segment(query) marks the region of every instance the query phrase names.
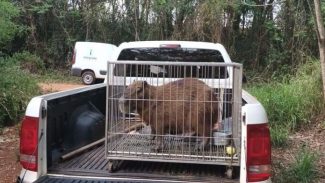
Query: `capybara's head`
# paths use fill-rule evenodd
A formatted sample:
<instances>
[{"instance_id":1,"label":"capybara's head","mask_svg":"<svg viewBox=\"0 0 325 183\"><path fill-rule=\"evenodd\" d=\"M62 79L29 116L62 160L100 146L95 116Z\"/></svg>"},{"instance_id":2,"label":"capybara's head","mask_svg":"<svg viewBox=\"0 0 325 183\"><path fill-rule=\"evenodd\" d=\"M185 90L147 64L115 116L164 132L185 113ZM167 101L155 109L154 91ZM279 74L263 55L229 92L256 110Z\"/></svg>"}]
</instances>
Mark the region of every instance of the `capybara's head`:
<instances>
[{"instance_id":1,"label":"capybara's head","mask_svg":"<svg viewBox=\"0 0 325 183\"><path fill-rule=\"evenodd\" d=\"M122 113L129 113L136 112L137 107L143 105L143 99L146 99L147 97L147 90L149 86L147 82L145 81L134 81L133 83L128 86L125 90L123 94L119 99L119 108Z\"/></svg>"}]
</instances>

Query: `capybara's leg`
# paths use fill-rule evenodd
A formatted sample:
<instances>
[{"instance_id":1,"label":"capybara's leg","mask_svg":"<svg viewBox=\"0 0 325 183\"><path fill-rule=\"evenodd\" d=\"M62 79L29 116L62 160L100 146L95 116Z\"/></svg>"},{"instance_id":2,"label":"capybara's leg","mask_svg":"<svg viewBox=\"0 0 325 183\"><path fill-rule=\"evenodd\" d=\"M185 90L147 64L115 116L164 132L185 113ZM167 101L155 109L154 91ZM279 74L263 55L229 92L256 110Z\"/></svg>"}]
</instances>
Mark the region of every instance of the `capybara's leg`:
<instances>
[{"instance_id":1,"label":"capybara's leg","mask_svg":"<svg viewBox=\"0 0 325 183\"><path fill-rule=\"evenodd\" d=\"M203 151L208 149L210 147L208 145L210 140L209 137L204 137L201 142L198 148L198 150Z\"/></svg>"},{"instance_id":2,"label":"capybara's leg","mask_svg":"<svg viewBox=\"0 0 325 183\"><path fill-rule=\"evenodd\" d=\"M150 126L151 128L151 136L152 134L151 139L154 140L156 139L156 127L152 125Z\"/></svg>"},{"instance_id":3,"label":"capybara's leg","mask_svg":"<svg viewBox=\"0 0 325 183\"><path fill-rule=\"evenodd\" d=\"M154 143L155 143L153 149L151 149L157 152L161 151L162 147L162 138L160 134L160 131L162 130L157 130L157 128L156 127L152 125L151 128L152 139Z\"/></svg>"},{"instance_id":4,"label":"capybara's leg","mask_svg":"<svg viewBox=\"0 0 325 183\"><path fill-rule=\"evenodd\" d=\"M159 136L156 138L156 145L154 150L157 152L161 152L163 148L163 137Z\"/></svg>"},{"instance_id":5,"label":"capybara's leg","mask_svg":"<svg viewBox=\"0 0 325 183\"><path fill-rule=\"evenodd\" d=\"M206 124L204 128L203 126L201 129L203 131L200 131L198 135L202 138L200 139L202 139L200 144L198 144L197 149L198 150L202 151L207 150L208 150L209 146L208 144L209 144L210 139L211 135L209 134L211 134L211 130L209 126L209 125Z\"/></svg>"},{"instance_id":6,"label":"capybara's leg","mask_svg":"<svg viewBox=\"0 0 325 183\"><path fill-rule=\"evenodd\" d=\"M160 127L159 126L156 130L156 145L154 149L156 152L161 152L161 151L163 148L163 136L161 136L165 133L163 133L163 129Z\"/></svg>"}]
</instances>

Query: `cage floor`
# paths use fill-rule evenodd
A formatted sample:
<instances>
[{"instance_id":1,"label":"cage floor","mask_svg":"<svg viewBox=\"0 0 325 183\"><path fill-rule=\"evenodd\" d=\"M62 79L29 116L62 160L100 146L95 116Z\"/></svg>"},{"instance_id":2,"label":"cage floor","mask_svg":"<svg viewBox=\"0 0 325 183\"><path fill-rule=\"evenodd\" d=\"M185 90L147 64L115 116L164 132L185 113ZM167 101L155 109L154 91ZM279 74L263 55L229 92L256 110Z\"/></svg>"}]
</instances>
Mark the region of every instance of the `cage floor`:
<instances>
[{"instance_id":1,"label":"cage floor","mask_svg":"<svg viewBox=\"0 0 325 183\"><path fill-rule=\"evenodd\" d=\"M134 134L118 134L116 137L109 140L107 145L108 153L108 158L116 159L115 157L123 159L130 159L134 158L134 160L151 160L164 161L169 160L173 162L212 164L228 165L230 164L235 165L239 165L239 161L237 156L230 157L226 153L225 146L216 146L211 143L207 145L204 151L198 148L201 143L199 139L193 137L185 138L173 135L163 137L163 148L158 153L155 149L157 142L156 140L153 140L151 135L141 134ZM210 142L213 140L211 138Z\"/></svg>"},{"instance_id":2,"label":"cage floor","mask_svg":"<svg viewBox=\"0 0 325 183\"><path fill-rule=\"evenodd\" d=\"M141 119L134 117L136 118L131 118L114 123L116 125L110 127L108 132L107 149L109 159L152 161L159 161L163 162L166 161L180 163L214 164L239 166L239 159L237 154L232 157L226 154L226 145L213 145L215 139L218 142L230 142L235 139L226 137L210 138L210 142L203 151L199 147L203 137L172 135L163 135L163 143L161 151L157 152L155 149L157 145L157 138L153 139L151 132L151 128L147 126L130 132L125 130L126 128L141 122ZM225 144L227 143L220 143Z\"/></svg>"},{"instance_id":3,"label":"cage floor","mask_svg":"<svg viewBox=\"0 0 325 183\"><path fill-rule=\"evenodd\" d=\"M137 178L156 180L174 180L190 182L205 182L203 181L212 182L238 182L239 169L235 167L234 171L235 179L230 180L225 178L225 166L207 165L172 163L155 162L127 161L123 161L118 170L114 173L108 173L108 161L105 157L105 151L104 144L90 150L63 162L58 162L48 169L48 173L81 176L116 177Z\"/></svg>"}]
</instances>

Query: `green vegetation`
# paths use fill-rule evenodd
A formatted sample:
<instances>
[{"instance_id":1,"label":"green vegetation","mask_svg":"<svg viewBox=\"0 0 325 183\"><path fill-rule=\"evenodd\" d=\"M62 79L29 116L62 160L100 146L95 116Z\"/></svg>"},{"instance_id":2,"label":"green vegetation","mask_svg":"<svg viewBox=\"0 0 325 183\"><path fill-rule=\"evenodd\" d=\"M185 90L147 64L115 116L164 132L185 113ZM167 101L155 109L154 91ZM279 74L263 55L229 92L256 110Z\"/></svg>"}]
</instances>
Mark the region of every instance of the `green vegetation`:
<instances>
[{"instance_id":1,"label":"green vegetation","mask_svg":"<svg viewBox=\"0 0 325 183\"><path fill-rule=\"evenodd\" d=\"M295 161L287 167L290 167L288 168L282 167L282 170L280 174L276 176L274 182L281 183L290 183L294 182L299 183L309 183L316 182L317 176L317 155L315 155L315 152L310 151L305 148L302 148L295 156Z\"/></svg>"},{"instance_id":2,"label":"green vegetation","mask_svg":"<svg viewBox=\"0 0 325 183\"><path fill-rule=\"evenodd\" d=\"M317 37L315 33L312 9L309 4L303 1L270 1L266 8L261 8L267 1L254 1L250 0L240 1L216 0L205 1L189 0L163 0L149 1L145 0L129 1L114 0L106 1L90 1L48 0L40 1L30 0L18 1L0 0L0 43L0 50L5 56L26 50L39 56L44 62L47 68L56 69L67 69L68 64L72 57L73 47L76 41L90 41L111 43L117 45L123 42L142 40L183 40L217 42L222 43L230 53L232 59L238 62L244 63L246 68L255 72L260 72L267 68L269 73L280 75L285 71L292 71L292 67L296 67L306 61L306 56L318 57Z\"/></svg>"},{"instance_id":3,"label":"green vegetation","mask_svg":"<svg viewBox=\"0 0 325 183\"><path fill-rule=\"evenodd\" d=\"M319 63L315 61L311 61L299 68L294 76L288 76L280 81L275 81L267 83L257 84L253 86L248 86L248 91L252 93L263 105L266 109L270 123L272 140L273 145L280 146L285 145L289 132L305 125L306 125L313 116L318 114L323 108L320 67Z\"/></svg>"},{"instance_id":4,"label":"green vegetation","mask_svg":"<svg viewBox=\"0 0 325 183\"><path fill-rule=\"evenodd\" d=\"M0 58L0 66L2 69L0 73L0 129L4 126L12 125L19 122L20 118L25 110L30 99L40 93L37 83L40 82L66 82L81 83L79 78L70 76L68 72L59 71L55 70L46 70L43 61L37 56L25 51L23 52L13 54L13 56L4 58Z\"/></svg>"},{"instance_id":5,"label":"green vegetation","mask_svg":"<svg viewBox=\"0 0 325 183\"><path fill-rule=\"evenodd\" d=\"M45 67L43 61L42 62L41 58L34 54L32 54L26 51L22 51L24 52L17 52L10 57L8 57L0 62L0 66L7 67L19 66L21 68L20 69L32 74L40 74L44 73L45 69Z\"/></svg>"},{"instance_id":6,"label":"green vegetation","mask_svg":"<svg viewBox=\"0 0 325 183\"><path fill-rule=\"evenodd\" d=\"M20 119L27 106L27 105L31 98L41 93L37 84L39 82L75 82L73 83L80 82L80 78L70 76L68 72L59 71L55 70L46 70L43 61L37 56L28 52L24 51L24 52L15 53L12 57L0 58L0 67L3 68L0 74L0 129L4 126L12 125L19 122Z\"/></svg>"},{"instance_id":7,"label":"green vegetation","mask_svg":"<svg viewBox=\"0 0 325 183\"><path fill-rule=\"evenodd\" d=\"M34 96L39 93L39 90L36 81L27 73L16 66L10 67L5 67L1 69L0 76L0 128L4 126L10 125L14 124L18 122L26 107L30 99Z\"/></svg>"},{"instance_id":8,"label":"green vegetation","mask_svg":"<svg viewBox=\"0 0 325 183\"><path fill-rule=\"evenodd\" d=\"M14 6L14 4L4 0L0 0L0 48L2 47L3 47L7 48L6 43L7 43L12 40L21 27L18 26L13 20L17 17L18 17L20 12L18 7ZM1 49L0 49L0 53L1 53Z\"/></svg>"},{"instance_id":9,"label":"green vegetation","mask_svg":"<svg viewBox=\"0 0 325 183\"><path fill-rule=\"evenodd\" d=\"M289 129L281 125L272 125L271 129L270 129L272 145L279 147L283 147L283 146L287 145L287 141L289 133Z\"/></svg>"}]
</instances>

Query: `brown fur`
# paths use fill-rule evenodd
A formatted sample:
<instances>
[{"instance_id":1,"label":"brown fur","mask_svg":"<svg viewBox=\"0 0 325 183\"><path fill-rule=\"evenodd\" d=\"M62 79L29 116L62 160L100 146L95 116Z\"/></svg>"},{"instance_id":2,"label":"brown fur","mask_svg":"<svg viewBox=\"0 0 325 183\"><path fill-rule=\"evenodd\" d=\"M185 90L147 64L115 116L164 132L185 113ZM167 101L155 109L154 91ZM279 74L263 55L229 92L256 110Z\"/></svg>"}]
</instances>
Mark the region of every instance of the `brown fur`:
<instances>
[{"instance_id":1,"label":"brown fur","mask_svg":"<svg viewBox=\"0 0 325 183\"><path fill-rule=\"evenodd\" d=\"M189 133L193 132L197 135L202 137L210 137L215 123L218 123L219 106L215 95L212 89L203 82L197 79L185 78L158 87L152 86L143 81L137 81L128 86L120 100L120 104L124 105L124 109L128 109L126 112L136 111L147 125L150 125L152 129L152 134L161 135L168 133L176 134ZM204 139L198 148L202 150L209 141L209 138L204 138ZM162 145L162 137L159 136L156 150L160 150ZM129 99L138 99L136 100L127 100Z\"/></svg>"}]
</instances>

